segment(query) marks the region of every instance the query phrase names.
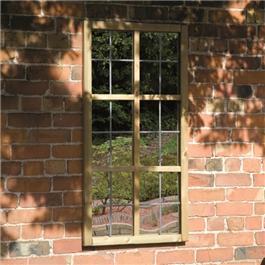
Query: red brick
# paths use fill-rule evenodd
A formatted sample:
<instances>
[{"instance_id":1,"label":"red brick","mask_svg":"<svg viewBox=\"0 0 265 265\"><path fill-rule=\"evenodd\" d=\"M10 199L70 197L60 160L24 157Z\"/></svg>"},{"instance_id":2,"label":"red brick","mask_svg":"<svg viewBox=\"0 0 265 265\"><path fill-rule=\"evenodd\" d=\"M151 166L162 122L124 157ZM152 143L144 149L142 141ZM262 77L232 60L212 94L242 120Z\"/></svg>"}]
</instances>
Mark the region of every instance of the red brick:
<instances>
[{"instance_id":1,"label":"red brick","mask_svg":"<svg viewBox=\"0 0 265 265\"><path fill-rule=\"evenodd\" d=\"M46 111L56 111L63 110L64 106L64 99L61 97L45 97L44 99L43 106L44 104L43 109Z\"/></svg>"},{"instance_id":2,"label":"red brick","mask_svg":"<svg viewBox=\"0 0 265 265\"><path fill-rule=\"evenodd\" d=\"M74 256L74 264L77 265L85 265L83 264L90 265L96 265L94 264L101 265L113 265L114 263L114 258L113 254L109 253L110 254L95 254Z\"/></svg>"},{"instance_id":3,"label":"red brick","mask_svg":"<svg viewBox=\"0 0 265 265\"><path fill-rule=\"evenodd\" d=\"M13 149L13 159L27 159L48 158L50 155L50 147L47 145L25 145L23 146L14 146Z\"/></svg>"},{"instance_id":4,"label":"red brick","mask_svg":"<svg viewBox=\"0 0 265 265\"><path fill-rule=\"evenodd\" d=\"M2 64L1 67L1 74L2 78L11 79L24 79L25 77L25 66L16 64Z\"/></svg>"},{"instance_id":5,"label":"red brick","mask_svg":"<svg viewBox=\"0 0 265 265\"><path fill-rule=\"evenodd\" d=\"M146 265L150 264L150 265L154 264L154 252L152 251L139 251L139 250L137 251L121 253L118 253L116 256L115 260L115 264L119 265L126 264L130 265L139 264L146 264Z\"/></svg>"},{"instance_id":6,"label":"red brick","mask_svg":"<svg viewBox=\"0 0 265 265\"><path fill-rule=\"evenodd\" d=\"M65 49L69 48L69 38L67 34L59 33L55 33L57 34L49 34L48 37L48 48L54 48L58 49L60 48ZM60 61L60 64L62 64L64 63ZM66 54L67 54L67 52L63 53ZM71 51L70 52L71 54Z\"/></svg>"},{"instance_id":7,"label":"red brick","mask_svg":"<svg viewBox=\"0 0 265 265\"><path fill-rule=\"evenodd\" d=\"M212 217L207 219L207 230L210 231L220 231L224 230L224 218L222 217Z\"/></svg>"},{"instance_id":8,"label":"red brick","mask_svg":"<svg viewBox=\"0 0 265 265\"><path fill-rule=\"evenodd\" d=\"M233 84L227 83L223 83L225 84L218 84L215 86L214 87L214 97L217 98L228 98L235 97L235 90Z\"/></svg>"},{"instance_id":9,"label":"red brick","mask_svg":"<svg viewBox=\"0 0 265 265\"><path fill-rule=\"evenodd\" d=\"M255 214L260 215L264 215L265 213L265 203L256 203L254 207L255 207Z\"/></svg>"},{"instance_id":10,"label":"red brick","mask_svg":"<svg viewBox=\"0 0 265 265\"><path fill-rule=\"evenodd\" d=\"M189 210L190 216L199 216L203 217L208 216L213 216L215 213L215 208L213 204L199 203L201 204L194 204L190 205L190 212Z\"/></svg>"},{"instance_id":11,"label":"red brick","mask_svg":"<svg viewBox=\"0 0 265 265\"><path fill-rule=\"evenodd\" d=\"M41 111L42 107L42 99L39 97L24 97L21 99L22 109L24 111Z\"/></svg>"},{"instance_id":12,"label":"red brick","mask_svg":"<svg viewBox=\"0 0 265 265\"><path fill-rule=\"evenodd\" d=\"M20 227L18 226L2 226L1 229L1 241L14 241L20 238Z\"/></svg>"},{"instance_id":13,"label":"red brick","mask_svg":"<svg viewBox=\"0 0 265 265\"><path fill-rule=\"evenodd\" d=\"M46 17L40 16L42 17L30 16L12 16L11 25L12 29L30 31L53 31L54 29L54 20L55 19Z\"/></svg>"},{"instance_id":14,"label":"red brick","mask_svg":"<svg viewBox=\"0 0 265 265\"><path fill-rule=\"evenodd\" d=\"M51 89L51 94L58 95L75 96L81 96L82 94L82 86L81 82L51 82L51 86L50 91Z\"/></svg>"},{"instance_id":15,"label":"red brick","mask_svg":"<svg viewBox=\"0 0 265 265\"><path fill-rule=\"evenodd\" d=\"M242 142L262 142L262 140L263 134L262 129L245 129L241 128L243 129L233 129L232 132L232 139L233 141Z\"/></svg>"},{"instance_id":16,"label":"red brick","mask_svg":"<svg viewBox=\"0 0 265 265\"><path fill-rule=\"evenodd\" d=\"M255 90L255 96L258 98L265 98L265 86L257 86Z\"/></svg>"},{"instance_id":17,"label":"red brick","mask_svg":"<svg viewBox=\"0 0 265 265\"><path fill-rule=\"evenodd\" d=\"M82 192L80 191L76 191L78 192L65 192L64 195L64 204L65 206L76 205L80 205L81 207L82 203Z\"/></svg>"},{"instance_id":18,"label":"red brick","mask_svg":"<svg viewBox=\"0 0 265 265\"><path fill-rule=\"evenodd\" d=\"M240 159L236 158L227 158L225 161L225 171L238 171L240 170L240 166L241 162Z\"/></svg>"},{"instance_id":19,"label":"red brick","mask_svg":"<svg viewBox=\"0 0 265 265\"><path fill-rule=\"evenodd\" d=\"M7 181L7 188L9 191L18 192L46 192L50 190L50 179L48 178L9 178Z\"/></svg>"},{"instance_id":20,"label":"red brick","mask_svg":"<svg viewBox=\"0 0 265 265\"><path fill-rule=\"evenodd\" d=\"M59 53L56 51L47 50L41 49L24 49L19 51L18 61L21 63L34 64L42 63L41 64L45 63L48 64L58 64L59 62ZM40 48L41 44L41 39L43 38L42 42L46 41L45 36L38 35L34 35L27 38L27 41L29 45L30 45L34 44L32 43L35 36L35 46L40 46L37 48Z\"/></svg>"},{"instance_id":21,"label":"red brick","mask_svg":"<svg viewBox=\"0 0 265 265\"><path fill-rule=\"evenodd\" d=\"M24 176L28 176L39 175L43 174L43 168L44 170L43 163L44 162L38 161L26 161L28 162L24 162L23 167Z\"/></svg>"},{"instance_id":22,"label":"red brick","mask_svg":"<svg viewBox=\"0 0 265 265\"><path fill-rule=\"evenodd\" d=\"M81 145L56 145L58 146L54 146L52 152L54 157L59 158L80 158L82 154L82 150Z\"/></svg>"},{"instance_id":23,"label":"red brick","mask_svg":"<svg viewBox=\"0 0 265 265\"><path fill-rule=\"evenodd\" d=\"M65 207L61 207L63 208L53 208L53 220L55 221L59 221L63 222L68 221L80 221L82 217L82 208L77 207L71 208Z\"/></svg>"},{"instance_id":24,"label":"red brick","mask_svg":"<svg viewBox=\"0 0 265 265\"><path fill-rule=\"evenodd\" d=\"M173 251L157 252L157 264L160 265L168 264L173 263L182 263L180 264L193 263L194 261L194 252L191 250L177 250Z\"/></svg>"},{"instance_id":25,"label":"red brick","mask_svg":"<svg viewBox=\"0 0 265 265\"><path fill-rule=\"evenodd\" d=\"M199 201L204 201L208 202L213 201L220 201L224 200L224 189L196 189L194 190L189 190L189 197L188 195L189 200L194 202Z\"/></svg>"},{"instance_id":26,"label":"red brick","mask_svg":"<svg viewBox=\"0 0 265 265\"><path fill-rule=\"evenodd\" d=\"M246 19L245 13L244 13L240 11L229 10L229 12L226 11L228 10L210 10L209 13L209 22L214 23L218 23L225 24L229 23L230 24L243 24Z\"/></svg>"},{"instance_id":27,"label":"red brick","mask_svg":"<svg viewBox=\"0 0 265 265\"><path fill-rule=\"evenodd\" d=\"M63 54L61 58L60 63L66 65L81 65L82 63L82 53L78 51L72 51L74 50L67 52Z\"/></svg>"},{"instance_id":28,"label":"red brick","mask_svg":"<svg viewBox=\"0 0 265 265\"><path fill-rule=\"evenodd\" d=\"M247 186L251 185L251 181L250 176L249 174L239 173L231 173L227 174L216 174L216 185L219 186Z\"/></svg>"},{"instance_id":29,"label":"red brick","mask_svg":"<svg viewBox=\"0 0 265 265\"><path fill-rule=\"evenodd\" d=\"M212 262L221 261L221 262L234 259L233 258L233 249L231 248L215 248L215 249L197 250L197 256L196 261L199 262Z\"/></svg>"},{"instance_id":30,"label":"red brick","mask_svg":"<svg viewBox=\"0 0 265 265\"><path fill-rule=\"evenodd\" d=\"M217 203L216 209L217 211L217 215L220 216L229 216L233 215L244 216L250 216L252 213L252 205L249 203L233 202L229 202L231 203Z\"/></svg>"},{"instance_id":31,"label":"red brick","mask_svg":"<svg viewBox=\"0 0 265 265\"><path fill-rule=\"evenodd\" d=\"M18 104L18 97L12 96L1 96L1 101L2 105L1 106L2 110L17 110L19 109Z\"/></svg>"},{"instance_id":32,"label":"red brick","mask_svg":"<svg viewBox=\"0 0 265 265\"><path fill-rule=\"evenodd\" d=\"M255 238L257 245L265 245L265 233L264 231L262 232L256 232L255 234Z\"/></svg>"},{"instance_id":33,"label":"red brick","mask_svg":"<svg viewBox=\"0 0 265 265\"><path fill-rule=\"evenodd\" d=\"M82 229L81 224L75 223L71 224L70 222L69 224L65 224L65 236L68 237L81 237L82 233Z\"/></svg>"},{"instance_id":34,"label":"red brick","mask_svg":"<svg viewBox=\"0 0 265 265\"><path fill-rule=\"evenodd\" d=\"M10 211L8 215L8 223L15 224L26 223L47 222L51 220L51 210L44 207L42 208L41 208L30 210L26 209L28 210L22 209L24 210L19 209Z\"/></svg>"},{"instance_id":35,"label":"red brick","mask_svg":"<svg viewBox=\"0 0 265 265\"><path fill-rule=\"evenodd\" d=\"M238 231L243 230L244 226L244 221L243 217L229 217L231 218L227 218L227 222L228 230L231 231Z\"/></svg>"},{"instance_id":36,"label":"red brick","mask_svg":"<svg viewBox=\"0 0 265 265\"><path fill-rule=\"evenodd\" d=\"M8 125L13 127L20 128L43 127L49 127L51 124L51 118L50 114L43 114L23 113L11 113L9 114L8 115Z\"/></svg>"},{"instance_id":37,"label":"red brick","mask_svg":"<svg viewBox=\"0 0 265 265\"><path fill-rule=\"evenodd\" d=\"M189 239L186 243L185 245L188 247L196 247L213 246L214 244L215 239L214 238L214 234L191 234L190 236L189 234Z\"/></svg>"},{"instance_id":38,"label":"red brick","mask_svg":"<svg viewBox=\"0 0 265 265\"><path fill-rule=\"evenodd\" d=\"M71 44L70 44L72 48L82 48L82 42L83 44L82 39L82 35L76 34L72 34L71 37L70 42L71 40Z\"/></svg>"},{"instance_id":39,"label":"red brick","mask_svg":"<svg viewBox=\"0 0 265 265\"><path fill-rule=\"evenodd\" d=\"M51 256L47 257L31 257L29 260L29 261L28 265L48 265L46 264L53 265L68 265L69 263L69 257L65 256Z\"/></svg>"},{"instance_id":40,"label":"red brick","mask_svg":"<svg viewBox=\"0 0 265 265\"><path fill-rule=\"evenodd\" d=\"M83 167L83 161L81 160L71 160L67 161L67 169L68 173L73 174L78 173L82 173Z\"/></svg>"},{"instance_id":41,"label":"red brick","mask_svg":"<svg viewBox=\"0 0 265 265\"><path fill-rule=\"evenodd\" d=\"M188 166L189 170L196 170L194 171L200 170L204 170L205 168L205 159L201 158L197 158L199 159L189 159L188 162Z\"/></svg>"},{"instance_id":42,"label":"red brick","mask_svg":"<svg viewBox=\"0 0 265 265\"><path fill-rule=\"evenodd\" d=\"M1 155L2 159L9 160L11 160L12 156L12 149L11 145L2 145L1 148Z\"/></svg>"},{"instance_id":43,"label":"red brick","mask_svg":"<svg viewBox=\"0 0 265 265\"><path fill-rule=\"evenodd\" d=\"M53 189L58 191L75 190L81 190L82 180L80 176L68 176L66 177L55 177L53 180Z\"/></svg>"},{"instance_id":44,"label":"red brick","mask_svg":"<svg viewBox=\"0 0 265 265\"><path fill-rule=\"evenodd\" d=\"M226 58L226 63L225 67L228 69L255 69L259 68L261 63L260 58L254 57L245 57L237 56L233 56L229 58Z\"/></svg>"},{"instance_id":45,"label":"red brick","mask_svg":"<svg viewBox=\"0 0 265 265\"><path fill-rule=\"evenodd\" d=\"M245 222L245 226L247 230L260 230L262 226L262 220L261 216L252 216L250 217L246 217Z\"/></svg>"},{"instance_id":46,"label":"red brick","mask_svg":"<svg viewBox=\"0 0 265 265\"><path fill-rule=\"evenodd\" d=\"M17 195L9 193L0 193L0 204L1 208L16 208L17 206L18 200Z\"/></svg>"},{"instance_id":47,"label":"red brick","mask_svg":"<svg viewBox=\"0 0 265 265\"><path fill-rule=\"evenodd\" d=\"M254 174L253 177L254 182L254 186L259 186L264 187L265 185L265 174Z\"/></svg>"},{"instance_id":48,"label":"red brick","mask_svg":"<svg viewBox=\"0 0 265 265\"><path fill-rule=\"evenodd\" d=\"M260 260L264 258L264 246L254 246L252 247L236 248L236 253L235 258L238 259L253 259ZM259 261L258 264L259 265Z\"/></svg>"},{"instance_id":49,"label":"red brick","mask_svg":"<svg viewBox=\"0 0 265 265\"><path fill-rule=\"evenodd\" d=\"M265 155L265 144L254 144L254 156L260 156L264 157Z\"/></svg>"},{"instance_id":50,"label":"red brick","mask_svg":"<svg viewBox=\"0 0 265 265\"><path fill-rule=\"evenodd\" d=\"M48 225L44 225L44 238L47 239L47 238L50 239L63 238L64 234L64 225L60 224L46 224Z\"/></svg>"},{"instance_id":51,"label":"red brick","mask_svg":"<svg viewBox=\"0 0 265 265\"><path fill-rule=\"evenodd\" d=\"M42 95L49 89L49 85L48 82L42 81L38 82L34 82L19 80L5 80L5 89L7 93L14 95Z\"/></svg>"},{"instance_id":52,"label":"red brick","mask_svg":"<svg viewBox=\"0 0 265 265\"><path fill-rule=\"evenodd\" d=\"M214 182L213 175L209 174L189 174L189 187L203 187L201 186L208 187L213 186L213 180Z\"/></svg>"},{"instance_id":53,"label":"red brick","mask_svg":"<svg viewBox=\"0 0 265 265\"><path fill-rule=\"evenodd\" d=\"M256 100L256 99L254 100L246 100L244 103L244 111L247 113L255 113L262 112L263 107L264 103L260 100Z\"/></svg>"},{"instance_id":54,"label":"red brick","mask_svg":"<svg viewBox=\"0 0 265 265\"><path fill-rule=\"evenodd\" d=\"M223 127L221 128L228 127L235 127L235 119L236 117L234 113L230 114L219 114L215 115L215 119L216 127Z\"/></svg>"},{"instance_id":55,"label":"red brick","mask_svg":"<svg viewBox=\"0 0 265 265\"><path fill-rule=\"evenodd\" d=\"M202 129L196 130L196 128L193 132L193 137L195 142L201 142L205 143L206 141L207 143L214 142L212 143L219 142L223 142L228 140L228 130L220 129Z\"/></svg>"},{"instance_id":56,"label":"red brick","mask_svg":"<svg viewBox=\"0 0 265 265\"><path fill-rule=\"evenodd\" d=\"M8 14L10 13L15 14L25 14L29 15L30 14L35 15L39 15L41 11L41 7L40 3L36 2L10 2L3 4L2 11L3 13Z\"/></svg>"},{"instance_id":57,"label":"red brick","mask_svg":"<svg viewBox=\"0 0 265 265\"><path fill-rule=\"evenodd\" d=\"M22 230L22 238L25 239L29 239L40 238L41 236L42 230L42 226L38 224L32 224L28 225L23 225L21 226Z\"/></svg>"},{"instance_id":58,"label":"red brick","mask_svg":"<svg viewBox=\"0 0 265 265\"><path fill-rule=\"evenodd\" d=\"M66 168L65 163L65 161L63 160L47 160L45 163L45 172L49 174L60 174L64 173Z\"/></svg>"},{"instance_id":59,"label":"red brick","mask_svg":"<svg viewBox=\"0 0 265 265\"><path fill-rule=\"evenodd\" d=\"M255 188L250 189L250 188L236 188L231 189L228 189L227 192L227 196L228 200L235 201L259 201L263 200L264 196L263 195L263 189Z\"/></svg>"},{"instance_id":60,"label":"red brick","mask_svg":"<svg viewBox=\"0 0 265 265\"><path fill-rule=\"evenodd\" d=\"M73 130L72 131L72 142L82 142L83 140L83 130L79 129L75 129Z\"/></svg>"},{"instance_id":61,"label":"red brick","mask_svg":"<svg viewBox=\"0 0 265 265\"><path fill-rule=\"evenodd\" d=\"M82 67L78 66L74 66L72 67L71 80L82 80Z\"/></svg>"},{"instance_id":62,"label":"red brick","mask_svg":"<svg viewBox=\"0 0 265 265\"><path fill-rule=\"evenodd\" d=\"M80 97L69 97L65 99L65 109L66 111L75 112L81 112L82 110L82 101Z\"/></svg>"},{"instance_id":63,"label":"red brick","mask_svg":"<svg viewBox=\"0 0 265 265\"><path fill-rule=\"evenodd\" d=\"M69 67L55 66L29 66L27 69L27 73L29 80L55 80L66 81L70 79L70 69Z\"/></svg>"},{"instance_id":64,"label":"red brick","mask_svg":"<svg viewBox=\"0 0 265 265\"><path fill-rule=\"evenodd\" d=\"M196 82L208 83L212 83L217 84L220 82L231 82L233 77L233 74L229 71L228 71L221 69L217 69L215 70L196 70L195 73L195 78Z\"/></svg>"},{"instance_id":65,"label":"red brick","mask_svg":"<svg viewBox=\"0 0 265 265\"><path fill-rule=\"evenodd\" d=\"M191 68L194 67L203 67L209 69L213 68L213 69L217 68L221 68L223 63L224 57L222 56L217 56L199 55L190 55L189 58L189 65Z\"/></svg>"},{"instance_id":66,"label":"red brick","mask_svg":"<svg viewBox=\"0 0 265 265\"><path fill-rule=\"evenodd\" d=\"M216 156L245 156L251 153L251 144L216 144L216 146L215 150Z\"/></svg>"},{"instance_id":67,"label":"red brick","mask_svg":"<svg viewBox=\"0 0 265 265\"><path fill-rule=\"evenodd\" d=\"M238 115L236 119L236 127L239 128L255 128L259 129L260 128L264 128L264 123L265 125L264 119L264 115L262 114L256 113L258 114L250 114Z\"/></svg>"},{"instance_id":68,"label":"red brick","mask_svg":"<svg viewBox=\"0 0 265 265\"><path fill-rule=\"evenodd\" d=\"M62 143L69 142L71 137L70 132L69 130L65 130L47 129L49 130L42 129L38 129L36 130L31 130L30 134L30 138L32 142L43 143Z\"/></svg>"},{"instance_id":69,"label":"red brick","mask_svg":"<svg viewBox=\"0 0 265 265\"><path fill-rule=\"evenodd\" d=\"M256 35L256 30L254 26L238 25L226 25L222 27L221 26L219 33L221 38L233 39L234 38L248 38L254 37L255 33Z\"/></svg>"},{"instance_id":70,"label":"red brick","mask_svg":"<svg viewBox=\"0 0 265 265\"><path fill-rule=\"evenodd\" d=\"M85 7L84 2L80 1L75 1L74 3L68 2L49 2L45 3L44 8L45 15L46 14L50 16L65 16L69 17L70 16L79 17L83 17L85 14Z\"/></svg>"},{"instance_id":71,"label":"red brick","mask_svg":"<svg viewBox=\"0 0 265 265\"><path fill-rule=\"evenodd\" d=\"M26 130L22 129L3 129L2 131L1 138L1 142L2 144L19 143L25 143L29 141L28 133Z\"/></svg>"},{"instance_id":72,"label":"red brick","mask_svg":"<svg viewBox=\"0 0 265 265\"><path fill-rule=\"evenodd\" d=\"M47 35L45 33L41 33L37 32L36 33L30 32L31 33L26 33L26 46L30 48L46 48L47 46Z\"/></svg>"},{"instance_id":73,"label":"red brick","mask_svg":"<svg viewBox=\"0 0 265 265\"><path fill-rule=\"evenodd\" d=\"M238 71L234 73L234 80L235 84L265 84L265 78L264 80L265 71Z\"/></svg>"},{"instance_id":74,"label":"red brick","mask_svg":"<svg viewBox=\"0 0 265 265\"><path fill-rule=\"evenodd\" d=\"M213 146L208 144L207 145L203 144L189 144L188 147L188 156L191 157L211 157L213 153Z\"/></svg>"},{"instance_id":75,"label":"red brick","mask_svg":"<svg viewBox=\"0 0 265 265\"><path fill-rule=\"evenodd\" d=\"M193 126L194 127L213 127L214 122L214 118L212 114L206 114L196 113L196 115L190 115L188 118L188 124Z\"/></svg>"},{"instance_id":76,"label":"red brick","mask_svg":"<svg viewBox=\"0 0 265 265\"><path fill-rule=\"evenodd\" d=\"M28 265L28 259L26 258L18 258L16 259L12 258L10 259L2 259L1 261L1 265Z\"/></svg>"},{"instance_id":77,"label":"red brick","mask_svg":"<svg viewBox=\"0 0 265 265\"><path fill-rule=\"evenodd\" d=\"M54 240L53 243L53 252L56 254L67 253L80 252L82 249L82 244L81 239L62 239L58 240Z\"/></svg>"},{"instance_id":78,"label":"red brick","mask_svg":"<svg viewBox=\"0 0 265 265\"><path fill-rule=\"evenodd\" d=\"M82 118L81 114L58 114L54 115L54 126L59 127L80 127L82 124Z\"/></svg>"},{"instance_id":79,"label":"red brick","mask_svg":"<svg viewBox=\"0 0 265 265\"><path fill-rule=\"evenodd\" d=\"M41 206L45 207L54 206L58 206L62 205L62 194L58 192L40 193L31 193L27 192L27 193L21 195L20 198L20 207L24 208L31 207L29 208L36 207L41 207Z\"/></svg>"},{"instance_id":80,"label":"red brick","mask_svg":"<svg viewBox=\"0 0 265 265\"><path fill-rule=\"evenodd\" d=\"M203 231L205 228L205 223L203 219L201 218L189 218L188 223L189 230L192 232L195 231Z\"/></svg>"}]
</instances>

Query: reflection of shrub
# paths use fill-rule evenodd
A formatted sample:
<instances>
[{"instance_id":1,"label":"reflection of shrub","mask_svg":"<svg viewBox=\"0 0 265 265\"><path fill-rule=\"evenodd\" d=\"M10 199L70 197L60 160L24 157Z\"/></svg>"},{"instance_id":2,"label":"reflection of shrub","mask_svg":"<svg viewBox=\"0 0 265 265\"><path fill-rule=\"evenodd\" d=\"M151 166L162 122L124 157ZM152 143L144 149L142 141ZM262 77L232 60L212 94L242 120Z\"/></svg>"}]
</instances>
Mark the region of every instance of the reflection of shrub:
<instances>
[{"instance_id":1,"label":"reflection of shrub","mask_svg":"<svg viewBox=\"0 0 265 265\"><path fill-rule=\"evenodd\" d=\"M166 206L168 207L162 207L162 215L166 215L171 213L175 213L178 212L178 205L174 204L170 205Z\"/></svg>"}]
</instances>

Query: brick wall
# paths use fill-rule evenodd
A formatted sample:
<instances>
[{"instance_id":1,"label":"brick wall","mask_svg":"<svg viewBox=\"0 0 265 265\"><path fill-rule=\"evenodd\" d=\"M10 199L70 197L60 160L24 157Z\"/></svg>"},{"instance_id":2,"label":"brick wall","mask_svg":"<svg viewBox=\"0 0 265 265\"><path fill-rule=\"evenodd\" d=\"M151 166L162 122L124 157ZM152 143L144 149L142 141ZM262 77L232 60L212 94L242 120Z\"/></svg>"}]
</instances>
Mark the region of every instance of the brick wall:
<instances>
[{"instance_id":1,"label":"brick wall","mask_svg":"<svg viewBox=\"0 0 265 265\"><path fill-rule=\"evenodd\" d=\"M17 2L2 2L1 62L2 120L2 173L0 198L2 209L0 213L2 264L63 264L67 265L90 264L234 264L249 265L260 264L265 252L264 216L265 154L264 138L265 122L265 15L263 1L193 2L188 1L166 2L160 1L100 3L71 1L65 2L21 1ZM145 247L95 250L82 250L81 242L82 200L82 75L82 20L86 17L104 19L121 19L130 21L178 23L187 23L189 27L189 115L190 134L188 151L189 157L189 240L185 246L166 245Z\"/></svg>"}]
</instances>

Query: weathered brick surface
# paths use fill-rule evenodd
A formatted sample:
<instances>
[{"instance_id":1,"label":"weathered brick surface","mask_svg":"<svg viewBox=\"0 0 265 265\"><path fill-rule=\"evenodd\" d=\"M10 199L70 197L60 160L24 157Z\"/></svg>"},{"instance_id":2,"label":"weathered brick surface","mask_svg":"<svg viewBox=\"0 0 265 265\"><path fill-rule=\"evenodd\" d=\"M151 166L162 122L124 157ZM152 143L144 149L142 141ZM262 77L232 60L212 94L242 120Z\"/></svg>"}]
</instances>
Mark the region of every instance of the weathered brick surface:
<instances>
[{"instance_id":1,"label":"weathered brick surface","mask_svg":"<svg viewBox=\"0 0 265 265\"><path fill-rule=\"evenodd\" d=\"M3 209L0 213L2 265L49 264L67 265L102 264L206 264L255 265L260 264L265 252L264 220L265 150L264 141L265 67L264 54L265 48L264 1L118 1L114 2L76 1L4 1L1 5L1 50L0 54L1 70L1 129L2 159L1 169L0 204ZM82 180L83 121L82 110L82 22L85 17L96 19L118 19L154 23L183 23L188 25L188 89L189 105L187 111L189 130L188 154L189 158L188 190L189 240L185 246L160 246L105 249L94 252L86 249L82 250Z\"/></svg>"}]
</instances>

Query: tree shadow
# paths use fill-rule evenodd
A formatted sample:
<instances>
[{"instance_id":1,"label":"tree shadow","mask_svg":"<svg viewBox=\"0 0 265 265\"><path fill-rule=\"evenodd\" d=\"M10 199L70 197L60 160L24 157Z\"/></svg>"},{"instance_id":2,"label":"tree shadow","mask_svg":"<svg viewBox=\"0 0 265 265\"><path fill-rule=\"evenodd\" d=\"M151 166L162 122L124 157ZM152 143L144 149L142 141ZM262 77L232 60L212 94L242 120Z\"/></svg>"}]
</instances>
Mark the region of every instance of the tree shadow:
<instances>
[{"instance_id":1,"label":"tree shadow","mask_svg":"<svg viewBox=\"0 0 265 265\"><path fill-rule=\"evenodd\" d=\"M186 112L190 131L190 138L206 147L208 144L218 146L215 156L223 155L235 148L239 153L248 154L249 144L254 143L254 155L261 157L265 155L264 138L264 85L259 85L260 75L253 81L244 76L240 70L265 69L260 57L248 58L241 57L241 53L248 55L258 55L264 48L264 37L257 38L258 33L252 23L257 23L261 20L260 10L264 12L264 1L242 2L242 11L233 12L229 10L234 2L207 1L189 2L179 1L175 2L153 1L115 3L71 2L19 2L2 2L1 74L2 96L2 169L1 190L1 224L2 256L17 256L17 245L12 243L22 239L46 241L57 238L62 240L64 232L68 239L81 238L82 209L82 31L82 22L85 17L104 19L122 19L131 21L152 22L205 22L205 8L211 6L224 9L208 14L210 23L219 23L224 21L232 25L223 25L217 32L214 24L189 24L190 41L189 78L189 106ZM82 249L80 240L75 251ZM246 23L250 23L249 29L241 26ZM234 49L241 52L234 56ZM197 55L201 52L208 55ZM21 222L25 224L18 227Z\"/></svg>"}]
</instances>

